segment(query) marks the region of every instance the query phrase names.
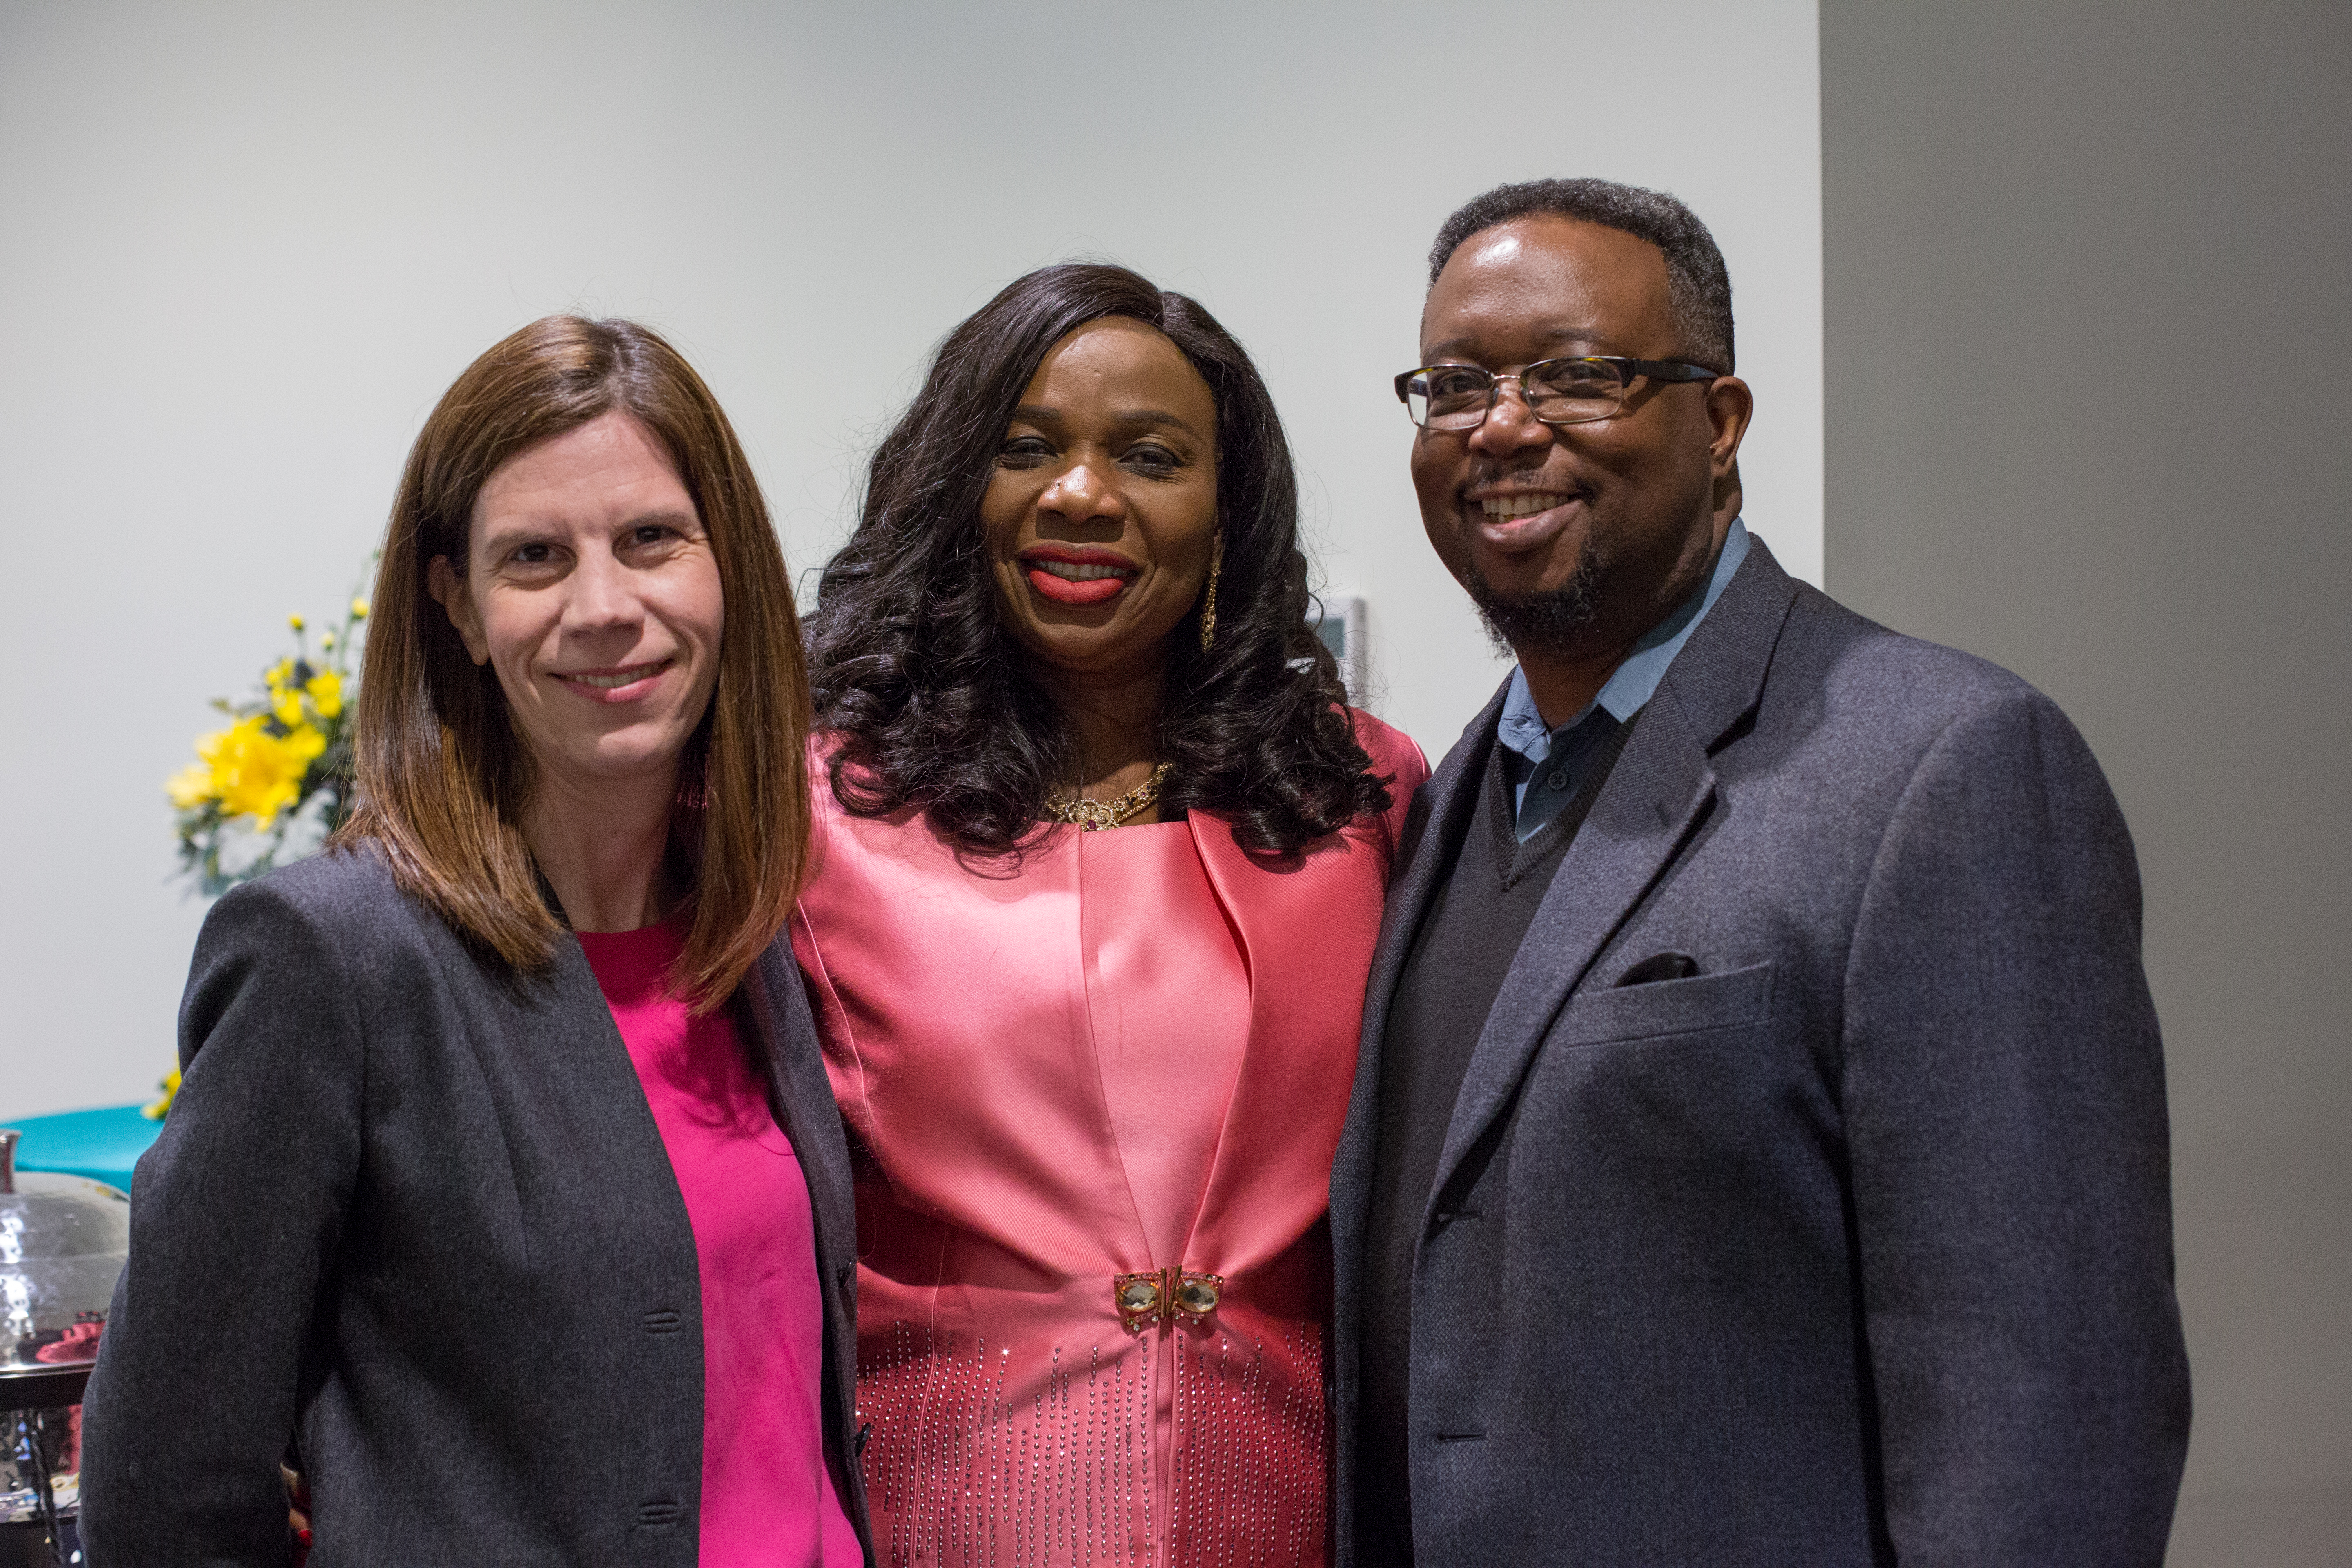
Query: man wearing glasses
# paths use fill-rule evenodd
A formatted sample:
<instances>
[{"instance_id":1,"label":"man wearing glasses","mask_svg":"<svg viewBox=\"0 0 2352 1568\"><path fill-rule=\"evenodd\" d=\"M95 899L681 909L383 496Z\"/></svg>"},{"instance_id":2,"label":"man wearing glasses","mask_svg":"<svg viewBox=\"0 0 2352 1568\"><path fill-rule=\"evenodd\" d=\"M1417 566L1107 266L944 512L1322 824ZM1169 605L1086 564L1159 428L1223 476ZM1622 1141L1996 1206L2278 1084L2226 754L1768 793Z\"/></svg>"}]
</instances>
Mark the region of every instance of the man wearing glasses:
<instances>
[{"instance_id":1,"label":"man wearing glasses","mask_svg":"<svg viewBox=\"0 0 2352 1568\"><path fill-rule=\"evenodd\" d=\"M1490 191L1447 221L1433 250L1418 366L1397 378L1412 428L1412 469L1432 545L1519 662L1416 802L1370 985L1355 1098L1333 1178L1340 1561L1388 1564L2158 1565L2188 1436L2189 1385L2172 1283L2162 1050L2140 961L2137 862L2116 802L2081 737L2047 698L1983 661L1889 633L1789 577L1742 525L1738 453L1753 399L1734 371L1729 279L1706 228L1673 197L1597 181L1551 181Z\"/></svg>"}]
</instances>

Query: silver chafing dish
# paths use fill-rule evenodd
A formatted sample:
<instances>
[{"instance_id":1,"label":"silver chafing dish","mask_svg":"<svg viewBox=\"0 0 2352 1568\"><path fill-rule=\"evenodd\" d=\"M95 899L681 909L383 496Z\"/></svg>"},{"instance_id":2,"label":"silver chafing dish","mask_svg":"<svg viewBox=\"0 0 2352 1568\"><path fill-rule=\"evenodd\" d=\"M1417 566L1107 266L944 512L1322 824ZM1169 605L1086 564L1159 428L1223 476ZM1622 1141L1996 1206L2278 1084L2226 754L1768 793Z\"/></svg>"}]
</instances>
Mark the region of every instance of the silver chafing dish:
<instances>
[{"instance_id":1,"label":"silver chafing dish","mask_svg":"<svg viewBox=\"0 0 2352 1568\"><path fill-rule=\"evenodd\" d=\"M129 1197L116 1188L79 1176L14 1170L17 1132L0 1128L0 1567L78 1563L79 1553L73 1521L79 1500L80 1403L129 1243Z\"/></svg>"}]
</instances>

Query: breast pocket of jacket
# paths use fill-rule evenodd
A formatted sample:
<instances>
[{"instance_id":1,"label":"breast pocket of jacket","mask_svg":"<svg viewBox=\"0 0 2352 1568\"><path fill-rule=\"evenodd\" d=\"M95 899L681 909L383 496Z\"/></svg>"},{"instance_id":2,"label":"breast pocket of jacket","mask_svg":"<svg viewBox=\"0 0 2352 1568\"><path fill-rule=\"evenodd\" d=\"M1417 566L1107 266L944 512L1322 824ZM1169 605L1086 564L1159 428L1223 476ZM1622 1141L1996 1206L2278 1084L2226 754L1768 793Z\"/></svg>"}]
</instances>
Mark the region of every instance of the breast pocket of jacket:
<instances>
[{"instance_id":1,"label":"breast pocket of jacket","mask_svg":"<svg viewBox=\"0 0 2352 1568\"><path fill-rule=\"evenodd\" d=\"M1520 1193L1514 1205L1557 1203L1559 1193L1646 1216L1635 1230L1654 1238L1679 1225L1707 1230L1724 1215L1751 1207L1804 1207L1822 1169L1819 1156L1841 1137L1838 1101L1801 1030L1776 1011L1774 966L1767 964L1575 995L1553 1019L1514 1103L1508 1180Z\"/></svg>"},{"instance_id":2,"label":"breast pocket of jacket","mask_svg":"<svg viewBox=\"0 0 2352 1568\"><path fill-rule=\"evenodd\" d=\"M1727 1216L1786 1204L1783 1165L1793 1152L1818 1149L1832 1109L1801 1052L1773 1026L1774 966L1765 963L1716 973L1595 991L1573 996L1555 1018L1516 1098L1507 1165L1514 1240L1539 1257L1577 1256L1604 1277L1683 1259L1667 1270L1698 1269Z\"/></svg>"},{"instance_id":3,"label":"breast pocket of jacket","mask_svg":"<svg viewBox=\"0 0 2352 1568\"><path fill-rule=\"evenodd\" d=\"M1769 1023L1774 965L1768 962L1717 973L1583 991L1570 997L1547 1035L1546 1050L1651 1040L1664 1042L1675 1037L1758 1027Z\"/></svg>"}]
</instances>

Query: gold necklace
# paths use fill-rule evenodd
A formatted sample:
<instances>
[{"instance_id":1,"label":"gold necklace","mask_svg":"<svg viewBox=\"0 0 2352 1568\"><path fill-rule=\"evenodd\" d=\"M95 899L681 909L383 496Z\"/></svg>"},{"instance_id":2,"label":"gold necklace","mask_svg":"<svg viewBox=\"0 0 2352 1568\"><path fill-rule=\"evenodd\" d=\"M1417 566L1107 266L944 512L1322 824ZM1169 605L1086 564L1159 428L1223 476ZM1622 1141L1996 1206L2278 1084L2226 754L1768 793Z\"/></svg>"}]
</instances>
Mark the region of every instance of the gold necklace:
<instances>
[{"instance_id":1,"label":"gold necklace","mask_svg":"<svg viewBox=\"0 0 2352 1568\"><path fill-rule=\"evenodd\" d=\"M1163 761L1156 765L1147 781L1127 794L1108 801L1049 795L1045 804L1045 815L1059 822L1079 825L1082 831L1098 831L1117 827L1157 800L1163 779L1172 765Z\"/></svg>"}]
</instances>

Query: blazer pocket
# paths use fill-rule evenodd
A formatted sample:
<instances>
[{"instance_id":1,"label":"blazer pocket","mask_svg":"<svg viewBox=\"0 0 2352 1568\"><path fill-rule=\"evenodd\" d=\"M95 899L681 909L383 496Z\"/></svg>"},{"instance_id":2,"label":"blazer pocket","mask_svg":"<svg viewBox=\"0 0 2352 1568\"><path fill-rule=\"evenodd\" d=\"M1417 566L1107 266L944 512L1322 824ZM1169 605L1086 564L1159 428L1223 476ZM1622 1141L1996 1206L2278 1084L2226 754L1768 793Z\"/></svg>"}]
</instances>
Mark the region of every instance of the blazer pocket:
<instances>
[{"instance_id":1,"label":"blazer pocket","mask_svg":"<svg viewBox=\"0 0 2352 1568\"><path fill-rule=\"evenodd\" d=\"M1549 1036L1553 1044L1578 1046L1695 1034L1719 1029L1754 1027L1769 1021L1774 964L1767 962L1727 972L1643 984L1579 992L1569 999Z\"/></svg>"}]
</instances>

